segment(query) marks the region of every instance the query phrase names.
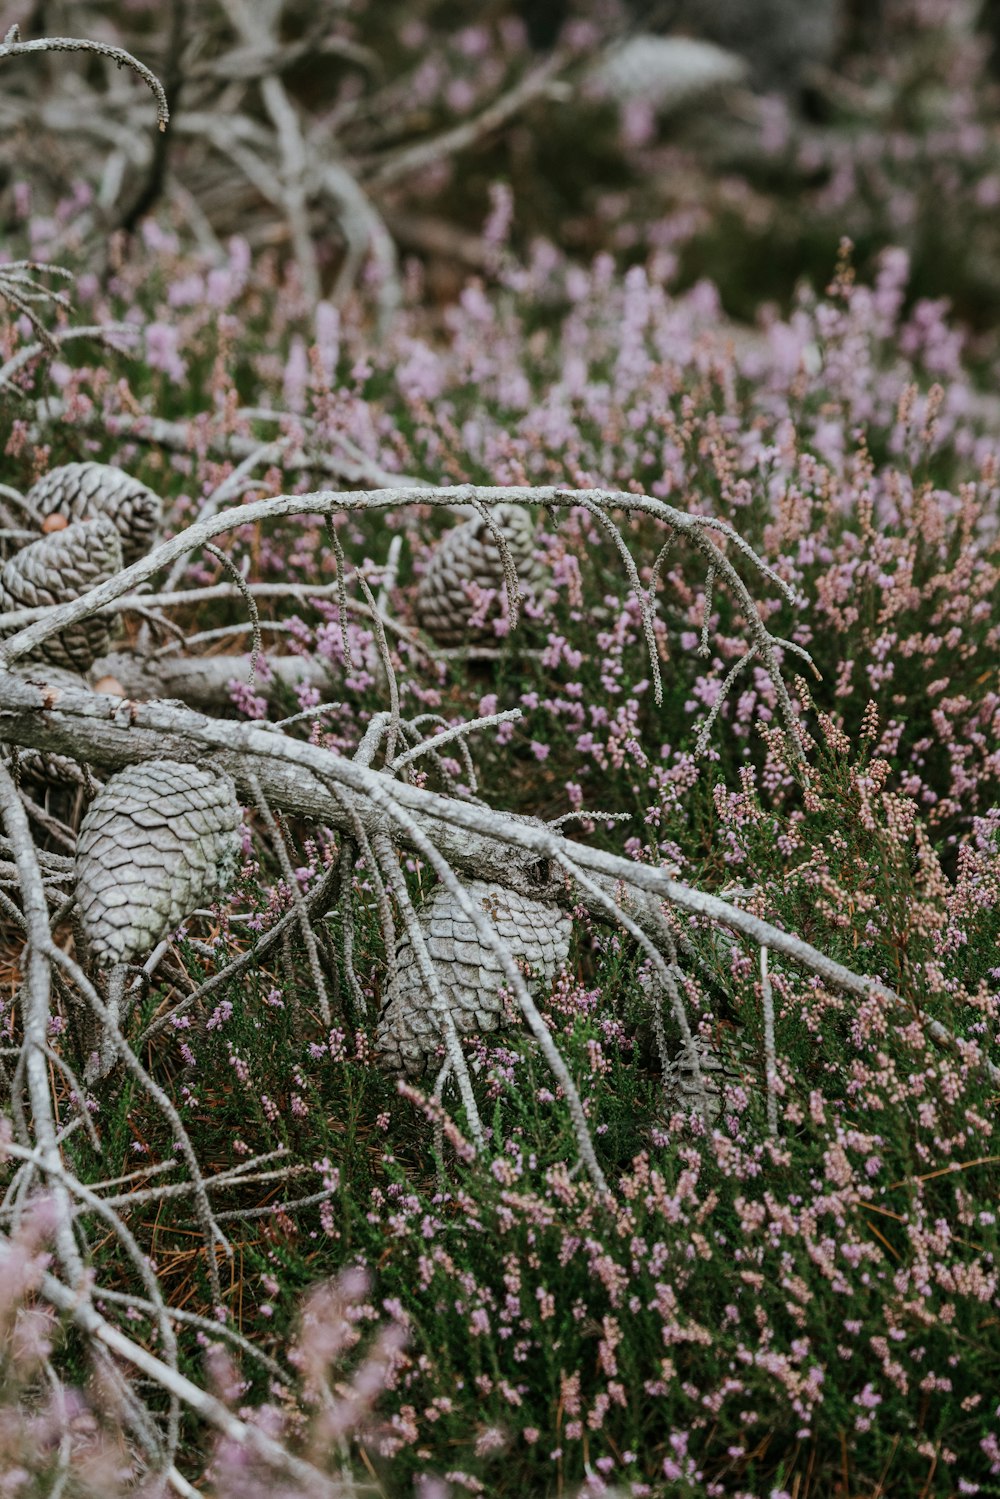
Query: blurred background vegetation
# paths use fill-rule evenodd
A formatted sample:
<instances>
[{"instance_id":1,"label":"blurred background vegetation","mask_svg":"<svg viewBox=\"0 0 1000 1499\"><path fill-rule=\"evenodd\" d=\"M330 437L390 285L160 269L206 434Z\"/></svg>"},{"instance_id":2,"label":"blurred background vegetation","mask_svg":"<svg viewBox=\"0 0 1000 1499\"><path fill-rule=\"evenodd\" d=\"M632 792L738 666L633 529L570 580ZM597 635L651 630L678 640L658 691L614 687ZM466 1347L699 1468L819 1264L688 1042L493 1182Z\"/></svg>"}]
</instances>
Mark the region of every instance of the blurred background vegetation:
<instances>
[{"instance_id":1,"label":"blurred background vegetation","mask_svg":"<svg viewBox=\"0 0 1000 1499\"><path fill-rule=\"evenodd\" d=\"M520 253L539 237L582 259L606 249L627 260L665 257L680 288L707 276L718 284L726 312L752 322L770 302L785 311L801 278L824 285L844 234L852 238L861 275L887 243L910 252L912 297L949 297L959 318L981 336L993 333L1000 310L1000 129L998 113L998 0L615 0L261 0L83 3L37 0L33 7L0 5L3 27L19 21L24 35L85 34L126 46L160 73L174 117L166 135L153 137L140 84L96 58L71 61L59 54L6 62L0 110L0 232L15 233L29 192L35 220L55 215L42 250L52 259L80 240L96 269L106 269L109 241L123 254L146 213L166 202L181 231L206 244L235 233L284 255L306 231L315 246L319 290L340 298L355 281L374 236L385 239L383 256L418 257L428 298L447 302L471 272L490 278L499 268L482 233L496 182L509 183L515 205L511 244ZM307 164L296 169L282 140L281 98L297 120ZM301 199L298 230L286 210L289 186Z\"/></svg>"}]
</instances>

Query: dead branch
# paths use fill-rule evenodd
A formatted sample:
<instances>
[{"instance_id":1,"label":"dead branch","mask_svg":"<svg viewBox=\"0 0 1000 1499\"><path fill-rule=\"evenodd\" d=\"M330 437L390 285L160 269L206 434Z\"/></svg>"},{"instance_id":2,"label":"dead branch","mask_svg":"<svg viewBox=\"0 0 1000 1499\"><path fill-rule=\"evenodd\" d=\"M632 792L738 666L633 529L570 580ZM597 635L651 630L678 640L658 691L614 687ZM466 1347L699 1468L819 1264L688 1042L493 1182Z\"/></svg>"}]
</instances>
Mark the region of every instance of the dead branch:
<instances>
[{"instance_id":1,"label":"dead branch","mask_svg":"<svg viewBox=\"0 0 1000 1499\"><path fill-rule=\"evenodd\" d=\"M168 104L162 84L151 70L123 48L89 39L60 37L35 39L31 41L21 41L18 25L13 25L0 44L0 61L10 57L54 51L67 52L82 51L96 54L114 61L117 67L129 67L149 88L155 98L158 124L161 131L166 129L170 117Z\"/></svg>"},{"instance_id":2,"label":"dead branch","mask_svg":"<svg viewBox=\"0 0 1000 1499\"><path fill-rule=\"evenodd\" d=\"M864 998L879 997L909 1012L909 1003L883 982L856 973L794 936L726 901L671 878L664 871L579 844L543 827L394 780L321 748L248 723L224 723L169 704L120 702L90 693L44 689L0 673L0 724L8 743L72 754L110 770L158 757L196 762L213 749L215 763L248 792L248 770L257 776L272 806L348 832L352 826L326 787L333 781L349 799L360 825L371 835L391 830L373 803L389 790L395 803L411 815L420 831L454 867L560 905L582 904L601 920L608 916L604 899L587 898L586 891L567 892L564 880L547 866L554 862L587 871L619 905L624 893L641 917L648 896L690 915L706 917L799 964L831 986ZM953 1046L953 1037L936 1021L927 1021L928 1031L943 1045Z\"/></svg>"},{"instance_id":3,"label":"dead branch","mask_svg":"<svg viewBox=\"0 0 1000 1499\"><path fill-rule=\"evenodd\" d=\"M154 657L119 651L96 660L92 673L93 678L112 677L120 683L126 696L135 700L178 699L189 706L215 712L226 705L230 683L248 681L251 661L250 654L199 657L167 656ZM255 684L255 691L269 701L302 685L313 686L323 693L336 692L338 687L337 674L333 664L313 656L277 656L267 655L267 676L259 678Z\"/></svg>"}]
</instances>

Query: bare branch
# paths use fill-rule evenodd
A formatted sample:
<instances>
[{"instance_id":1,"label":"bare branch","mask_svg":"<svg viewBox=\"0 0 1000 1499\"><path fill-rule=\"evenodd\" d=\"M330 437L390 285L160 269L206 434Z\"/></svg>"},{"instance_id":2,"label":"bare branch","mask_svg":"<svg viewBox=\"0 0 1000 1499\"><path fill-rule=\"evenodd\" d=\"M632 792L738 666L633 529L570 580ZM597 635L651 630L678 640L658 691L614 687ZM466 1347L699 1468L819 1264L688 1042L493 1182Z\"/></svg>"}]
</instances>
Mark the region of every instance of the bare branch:
<instances>
[{"instance_id":1,"label":"bare branch","mask_svg":"<svg viewBox=\"0 0 1000 1499\"><path fill-rule=\"evenodd\" d=\"M85 51L113 60L117 67L128 67L149 87L155 99L159 130L165 130L170 117L168 104L162 84L152 71L123 48L89 39L58 37L37 39L25 42L20 39L19 28L15 25L9 30L0 46L0 62L8 57L54 51L69 52Z\"/></svg>"},{"instance_id":2,"label":"bare branch","mask_svg":"<svg viewBox=\"0 0 1000 1499\"><path fill-rule=\"evenodd\" d=\"M385 186L411 175L483 139L531 103L549 93L558 74L569 60L566 54L556 51L509 90L493 101L477 115L435 136L399 150L375 166L368 179L378 186Z\"/></svg>"},{"instance_id":3,"label":"bare branch","mask_svg":"<svg viewBox=\"0 0 1000 1499\"><path fill-rule=\"evenodd\" d=\"M0 672L0 712L7 741L76 755L110 769L152 758L198 761L208 746L216 752L216 763L248 790L248 771L257 775L272 805L350 831L350 821L326 787L335 782L349 797L359 824L372 834L386 827L379 809L383 797L390 794L394 813L405 809L413 819L402 840L411 844L414 828L454 867L560 905L574 904L563 882L545 866L560 856L599 880L607 893L620 887L637 893L635 919L643 922L644 895L655 897L682 912L709 918L790 959L832 987L866 998L880 998L912 1016L911 1005L886 983L854 972L801 939L721 899L671 878L667 872L561 838L547 828L400 782L323 749L251 724L219 722L169 704L122 703L90 693L46 690ZM929 1034L941 1045L954 1050L955 1038L939 1021L922 1017ZM582 903L603 920L603 903L589 900L583 892ZM1000 1082L1000 1069L984 1058L987 1075Z\"/></svg>"},{"instance_id":4,"label":"bare branch","mask_svg":"<svg viewBox=\"0 0 1000 1499\"><path fill-rule=\"evenodd\" d=\"M48 617L31 625L0 646L0 668L37 650L44 641L76 621L117 600L179 558L229 529L296 514L330 516L337 511L349 512L379 510L414 503L447 507L517 503L540 504L561 508L581 506L604 515L615 509L634 510L647 514L690 541L728 585L744 613L757 651L772 680L784 725L795 750L800 749L799 723L780 670L776 643L763 622L743 579L705 532L705 518L688 515L655 498L621 491L463 485L456 487L381 489L340 492L319 491L303 495L281 495L204 517L86 595L52 610ZM785 595L794 601L794 593L743 543L741 549L757 568L775 581Z\"/></svg>"}]
</instances>

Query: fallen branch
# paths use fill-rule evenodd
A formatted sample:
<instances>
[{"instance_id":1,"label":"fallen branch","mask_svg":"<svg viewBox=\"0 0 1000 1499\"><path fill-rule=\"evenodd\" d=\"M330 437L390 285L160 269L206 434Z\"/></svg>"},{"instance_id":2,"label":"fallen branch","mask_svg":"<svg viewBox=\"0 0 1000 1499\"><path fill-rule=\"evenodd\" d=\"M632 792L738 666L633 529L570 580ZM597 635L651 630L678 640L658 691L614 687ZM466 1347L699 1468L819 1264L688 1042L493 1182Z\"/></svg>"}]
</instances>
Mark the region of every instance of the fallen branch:
<instances>
[{"instance_id":1,"label":"fallen branch","mask_svg":"<svg viewBox=\"0 0 1000 1499\"><path fill-rule=\"evenodd\" d=\"M658 930L652 916L643 912L650 897L687 914L708 918L807 969L829 986L866 998L877 997L913 1015L912 1005L884 982L854 972L809 944L726 901L671 878L665 871L571 841L544 827L394 780L327 750L248 723L224 723L166 703L130 703L83 692L39 687L0 673L0 737L12 743L74 755L109 771L145 760L165 757L196 763L211 749L214 763L230 774L247 797L252 794L250 775L255 775L272 806L351 834L354 823L330 793L328 783L335 782L350 802L352 814L367 834L394 833L406 841L372 802L389 794L453 868L564 906L583 905L598 919L606 922L608 893L650 932ZM567 887L560 866L584 870L602 887L601 899ZM956 1039L940 1022L925 1018L927 1030L938 1043L954 1050ZM989 1077L1000 1082L1000 1069L984 1058Z\"/></svg>"},{"instance_id":2,"label":"fallen branch","mask_svg":"<svg viewBox=\"0 0 1000 1499\"><path fill-rule=\"evenodd\" d=\"M109 675L120 683L127 697L134 699L178 699L192 707L218 710L227 704L229 683L248 681L251 659L251 654L197 657L193 658L176 656L147 657L125 652L111 654L96 661L92 673L96 680ZM253 690L268 701L301 685L312 686L325 693L338 687L336 666L324 658L301 656L267 656L267 674L256 679Z\"/></svg>"},{"instance_id":3,"label":"fallen branch","mask_svg":"<svg viewBox=\"0 0 1000 1499\"><path fill-rule=\"evenodd\" d=\"M796 753L802 753L798 721L781 672L778 654L788 644L768 632L744 580L713 539L721 535L791 602L797 601L794 592L730 526L713 518L686 514L655 498L627 491L577 490L559 486L517 487L463 485L455 487L380 489L341 492L321 491L303 495L282 495L207 515L115 576L79 598L52 609L47 617L27 627L0 646L0 668L36 651L44 641L155 576L158 571L230 529L294 515L331 515L336 512L374 511L416 503L446 508L517 503L563 508L584 507L614 530L609 512L618 509L651 515L674 533L685 536L731 590L744 615L755 648L772 681L782 721ZM655 651L650 660L656 702L663 701L658 661ZM647 600L642 609L652 646L653 602Z\"/></svg>"},{"instance_id":4,"label":"fallen branch","mask_svg":"<svg viewBox=\"0 0 1000 1499\"><path fill-rule=\"evenodd\" d=\"M568 54L556 52L476 115L441 133L396 151L373 167L367 179L381 188L409 176L482 140L531 103L550 92L558 74L566 65L569 59Z\"/></svg>"}]
</instances>

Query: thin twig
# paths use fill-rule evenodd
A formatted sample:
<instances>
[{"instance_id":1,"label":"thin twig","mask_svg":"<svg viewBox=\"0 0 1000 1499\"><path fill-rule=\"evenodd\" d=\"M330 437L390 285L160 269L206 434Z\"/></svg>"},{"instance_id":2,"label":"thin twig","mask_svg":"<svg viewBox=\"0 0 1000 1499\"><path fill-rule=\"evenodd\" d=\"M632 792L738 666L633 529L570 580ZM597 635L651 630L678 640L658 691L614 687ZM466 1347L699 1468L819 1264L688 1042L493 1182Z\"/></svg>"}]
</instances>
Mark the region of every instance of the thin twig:
<instances>
[{"instance_id":1,"label":"thin twig","mask_svg":"<svg viewBox=\"0 0 1000 1499\"><path fill-rule=\"evenodd\" d=\"M308 908L304 899L282 835L257 777L253 776L250 782L256 804L270 835L272 844L278 859L307 953L317 1001L324 1024L328 1029L332 1023L332 1015L321 967L316 939L311 925Z\"/></svg>"}]
</instances>

